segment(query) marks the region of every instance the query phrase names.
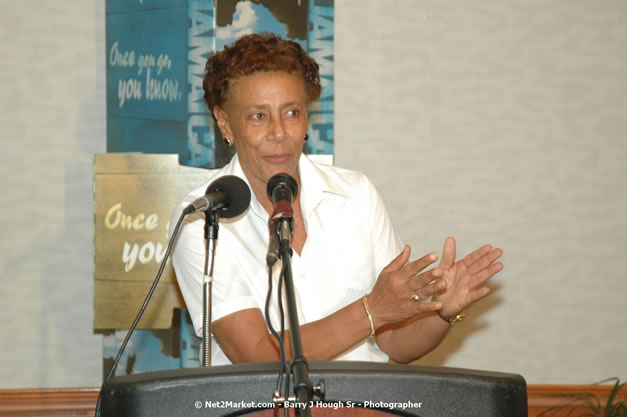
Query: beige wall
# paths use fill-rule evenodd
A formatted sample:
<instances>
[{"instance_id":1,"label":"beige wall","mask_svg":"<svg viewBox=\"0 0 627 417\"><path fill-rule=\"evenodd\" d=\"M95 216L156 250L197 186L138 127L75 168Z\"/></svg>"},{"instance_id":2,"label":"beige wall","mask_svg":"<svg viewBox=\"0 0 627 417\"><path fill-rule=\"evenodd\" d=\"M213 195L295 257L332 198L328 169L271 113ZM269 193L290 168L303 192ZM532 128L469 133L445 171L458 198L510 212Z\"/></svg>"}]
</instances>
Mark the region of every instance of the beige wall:
<instances>
[{"instance_id":1,"label":"beige wall","mask_svg":"<svg viewBox=\"0 0 627 417\"><path fill-rule=\"evenodd\" d=\"M384 195L401 238L419 254L440 249L446 235L457 236L462 255L487 241L505 249L505 270L493 281L500 289L469 311L470 319L454 329L442 347L418 363L519 372L531 383L589 383L615 375L627 379L627 218L627 3L616 1L406 1L337 2L336 37L336 163L368 173Z\"/></svg>"},{"instance_id":2,"label":"beige wall","mask_svg":"<svg viewBox=\"0 0 627 417\"><path fill-rule=\"evenodd\" d=\"M423 359L420 363L521 373L529 383L588 383L611 376L627 377L627 309L625 305L627 258L627 222L623 216L627 202L627 3L616 1L388 1L338 0L336 6L336 164L365 171L383 193L401 238L419 254L438 249L447 235L457 236L462 254L487 241L505 248L505 270L494 280L499 290L470 310L470 318L454 328L441 348ZM92 157L105 149L104 1L54 2L24 1L0 2L0 34L2 57L0 68L0 174L2 178L0 208L0 388L98 385L101 377L101 338L92 334Z\"/></svg>"},{"instance_id":3,"label":"beige wall","mask_svg":"<svg viewBox=\"0 0 627 417\"><path fill-rule=\"evenodd\" d=\"M0 387L48 387L98 385L102 377L102 338L92 334L93 262L92 166L94 153L105 151L104 1L22 1L10 0L0 2L0 169L1 182L0 215Z\"/></svg>"}]
</instances>

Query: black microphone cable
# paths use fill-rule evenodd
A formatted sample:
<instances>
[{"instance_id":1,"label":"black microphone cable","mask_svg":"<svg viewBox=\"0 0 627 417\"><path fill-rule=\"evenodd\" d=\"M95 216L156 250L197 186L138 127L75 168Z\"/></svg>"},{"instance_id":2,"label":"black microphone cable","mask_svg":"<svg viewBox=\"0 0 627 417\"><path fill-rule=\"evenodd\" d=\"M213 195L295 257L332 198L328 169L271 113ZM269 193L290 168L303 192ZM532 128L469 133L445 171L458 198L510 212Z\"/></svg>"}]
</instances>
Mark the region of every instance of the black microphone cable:
<instances>
[{"instance_id":1,"label":"black microphone cable","mask_svg":"<svg viewBox=\"0 0 627 417\"><path fill-rule=\"evenodd\" d=\"M281 335L278 334L271 322L269 310L273 287L272 278L273 277L272 268L269 268L268 277L268 290L265 305L265 314L266 322L271 333L278 343L280 354L280 368L277 383L276 391L280 392L282 383L282 378L286 371L287 367L283 337L284 330L283 321L284 323L283 314L283 309L280 304L281 324Z\"/></svg>"},{"instance_id":2,"label":"black microphone cable","mask_svg":"<svg viewBox=\"0 0 627 417\"><path fill-rule=\"evenodd\" d=\"M281 332L281 338L284 342L285 328L285 317L282 296L282 290L284 279L285 264L283 262L282 265L278 281L278 301L280 314ZM291 375L291 371L289 365L288 367L286 359L283 363L285 375L285 390L286 396L289 396L290 383ZM284 409L284 417L289 417L289 410L286 406Z\"/></svg>"},{"instance_id":3,"label":"black microphone cable","mask_svg":"<svg viewBox=\"0 0 627 417\"><path fill-rule=\"evenodd\" d=\"M171 251L173 247L186 214L182 213L177 222L163 259L155 279L133 323L129 329L126 336L110 369L103 383L103 387L107 383L114 373L129 340L142 317L153 294L158 284L166 265ZM95 413L96 417L100 417L101 398L103 390L101 389L98 396Z\"/></svg>"}]
</instances>

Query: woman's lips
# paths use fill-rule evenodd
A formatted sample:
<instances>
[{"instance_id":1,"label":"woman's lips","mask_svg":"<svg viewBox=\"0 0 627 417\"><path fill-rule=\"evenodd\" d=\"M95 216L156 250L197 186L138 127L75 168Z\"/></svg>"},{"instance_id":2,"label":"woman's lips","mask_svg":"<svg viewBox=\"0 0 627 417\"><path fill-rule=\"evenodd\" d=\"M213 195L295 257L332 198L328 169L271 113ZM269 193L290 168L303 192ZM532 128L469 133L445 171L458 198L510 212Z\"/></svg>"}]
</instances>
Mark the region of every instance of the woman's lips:
<instances>
[{"instance_id":1,"label":"woman's lips","mask_svg":"<svg viewBox=\"0 0 627 417\"><path fill-rule=\"evenodd\" d=\"M289 154L281 154L279 155L273 155L265 156L264 158L268 163L273 164L283 164L287 162L289 160L290 156Z\"/></svg>"}]
</instances>

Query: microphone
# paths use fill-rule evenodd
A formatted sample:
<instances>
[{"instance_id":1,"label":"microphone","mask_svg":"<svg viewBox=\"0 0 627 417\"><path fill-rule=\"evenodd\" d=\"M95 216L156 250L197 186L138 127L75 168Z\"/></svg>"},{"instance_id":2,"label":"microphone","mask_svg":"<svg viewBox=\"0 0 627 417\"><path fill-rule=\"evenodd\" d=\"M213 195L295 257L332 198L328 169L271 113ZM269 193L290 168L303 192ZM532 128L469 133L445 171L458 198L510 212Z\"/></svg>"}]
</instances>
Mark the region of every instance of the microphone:
<instances>
[{"instance_id":1,"label":"microphone","mask_svg":"<svg viewBox=\"0 0 627 417\"><path fill-rule=\"evenodd\" d=\"M205 212L210 210L215 211L219 218L230 218L238 216L246 210L250 203L251 196L249 187L241 178L231 175L227 175L219 178L212 182L208 187L204 196L200 197L186 207L183 211L184 216L201 211Z\"/></svg>"},{"instance_id":2,"label":"microphone","mask_svg":"<svg viewBox=\"0 0 627 417\"><path fill-rule=\"evenodd\" d=\"M267 192L273 201L274 207L273 212L269 219L270 239L266 260L268 266L271 267L275 264L279 257L279 252L281 244L288 245L293 231L293 212L292 205L293 199L298 190L298 185L294 178L284 172L273 176L269 181L267 187Z\"/></svg>"}]
</instances>

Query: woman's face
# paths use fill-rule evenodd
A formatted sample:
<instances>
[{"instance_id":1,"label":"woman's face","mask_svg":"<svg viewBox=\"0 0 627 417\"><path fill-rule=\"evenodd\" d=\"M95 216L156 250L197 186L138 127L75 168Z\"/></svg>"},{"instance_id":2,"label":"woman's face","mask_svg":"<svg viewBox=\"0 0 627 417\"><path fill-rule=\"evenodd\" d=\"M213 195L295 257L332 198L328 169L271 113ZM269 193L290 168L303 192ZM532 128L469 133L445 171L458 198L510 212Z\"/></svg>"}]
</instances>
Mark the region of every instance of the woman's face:
<instances>
[{"instance_id":1,"label":"woman's face","mask_svg":"<svg viewBox=\"0 0 627 417\"><path fill-rule=\"evenodd\" d=\"M234 143L243 170L253 187L265 186L270 178L277 173L288 173L298 180L298 161L303 149L304 137L307 131L307 117L303 82L295 76L284 72L259 72L236 80L230 87L224 108L216 107L214 113L224 137Z\"/></svg>"}]
</instances>

